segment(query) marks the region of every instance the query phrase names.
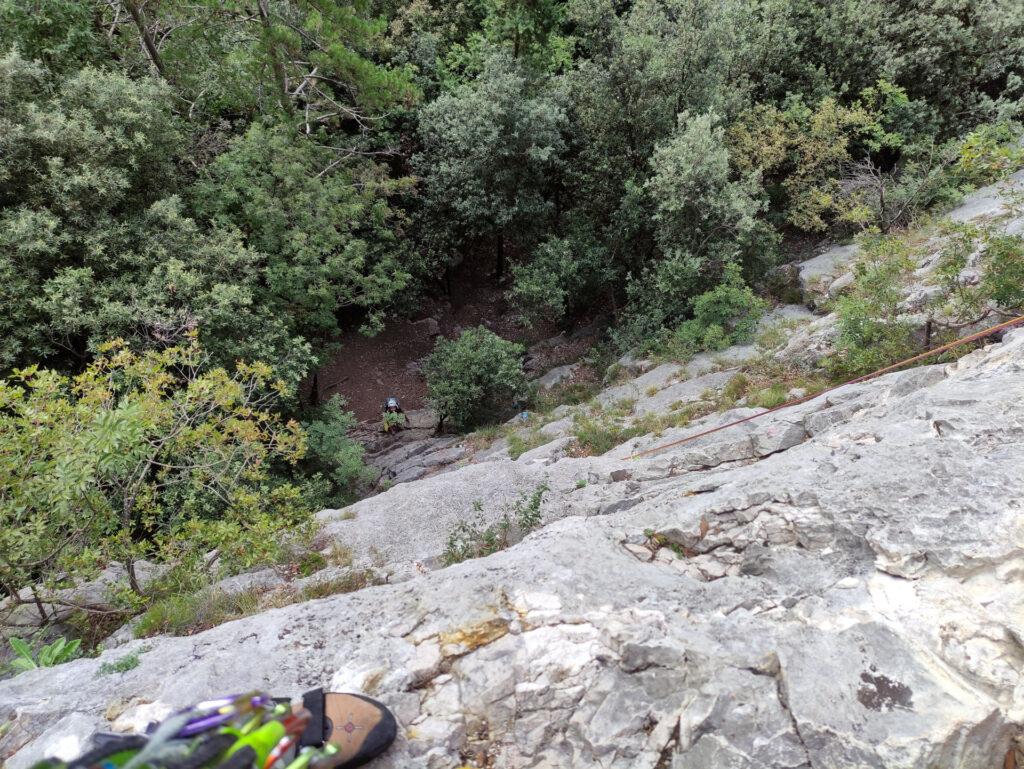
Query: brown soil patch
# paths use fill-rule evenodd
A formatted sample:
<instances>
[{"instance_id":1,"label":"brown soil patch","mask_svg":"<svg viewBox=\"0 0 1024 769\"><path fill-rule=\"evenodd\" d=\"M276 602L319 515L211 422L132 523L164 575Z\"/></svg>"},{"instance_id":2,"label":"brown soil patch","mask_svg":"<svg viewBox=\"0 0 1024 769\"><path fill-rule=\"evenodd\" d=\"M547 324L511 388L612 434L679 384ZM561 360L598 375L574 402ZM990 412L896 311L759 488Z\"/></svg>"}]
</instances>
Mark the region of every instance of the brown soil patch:
<instances>
[{"instance_id":1,"label":"brown soil patch","mask_svg":"<svg viewBox=\"0 0 1024 769\"><path fill-rule=\"evenodd\" d=\"M435 342L428 319L434 317L444 337L455 338L465 329L483 325L504 338L531 344L554 335L558 330L544 323L528 328L521 324L505 300L503 288L478 285L465 291L461 301L454 306L448 302L428 301L416 319L393 319L376 337L366 337L355 331L344 334L339 340L342 349L318 373L320 396L324 399L337 392L348 401L348 406L360 420L374 421L379 418L381 406L386 398L393 395L399 399L406 410L422 408L425 403L426 385L417 365L433 350Z\"/></svg>"}]
</instances>

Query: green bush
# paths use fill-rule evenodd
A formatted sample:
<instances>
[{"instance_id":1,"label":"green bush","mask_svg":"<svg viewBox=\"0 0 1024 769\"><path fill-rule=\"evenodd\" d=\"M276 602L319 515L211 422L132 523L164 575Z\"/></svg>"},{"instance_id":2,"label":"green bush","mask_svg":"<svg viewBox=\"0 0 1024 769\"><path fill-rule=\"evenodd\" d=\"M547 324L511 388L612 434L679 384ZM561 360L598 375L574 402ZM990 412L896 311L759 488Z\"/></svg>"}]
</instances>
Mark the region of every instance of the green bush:
<instances>
[{"instance_id":1,"label":"green bush","mask_svg":"<svg viewBox=\"0 0 1024 769\"><path fill-rule=\"evenodd\" d=\"M1024 238L1018 235L996 235L989 238L982 263L982 278L981 285L983 293L999 310L1016 312L1024 307Z\"/></svg>"},{"instance_id":2,"label":"green bush","mask_svg":"<svg viewBox=\"0 0 1024 769\"><path fill-rule=\"evenodd\" d=\"M976 226L956 223L949 228L945 245L940 255L936 276L943 291L937 303L941 305L940 311L960 323L976 322L995 311L1002 314L1014 313L1024 307L1024 238L1018 235L1007 235L994 225ZM980 280L976 282L963 277L971 255L981 249L980 266Z\"/></svg>"},{"instance_id":3,"label":"green bush","mask_svg":"<svg viewBox=\"0 0 1024 769\"><path fill-rule=\"evenodd\" d=\"M1021 127L1007 120L982 125L969 133L959 142L954 170L955 178L962 184L977 186L989 184L1018 169L1024 162L1024 151L1019 144L1022 132Z\"/></svg>"},{"instance_id":4,"label":"green bush","mask_svg":"<svg viewBox=\"0 0 1024 769\"><path fill-rule=\"evenodd\" d=\"M443 425L446 421L457 429L462 430L496 420L514 411L519 403L525 399L528 391L526 376L522 368L521 357L524 351L522 345L504 340L482 326L462 333L457 340L439 339L424 368L427 380L429 402Z\"/></svg>"},{"instance_id":5,"label":"green bush","mask_svg":"<svg viewBox=\"0 0 1024 769\"><path fill-rule=\"evenodd\" d=\"M197 344L138 354L114 341L75 378L33 367L0 382L0 553L0 581L14 595L21 586L59 587L68 579L92 574L99 565L116 562L125 567L134 599L144 601L147 591L137 578L134 563L143 558L169 564L176 579L188 581L188 574L234 571L273 561L284 546L308 536L313 515L297 488L270 475L275 463L295 463L305 452L305 436L297 423L282 418L272 409L287 390L266 365L239 363L233 372L210 367L208 358ZM218 557L212 565L204 554L215 549Z\"/></svg>"},{"instance_id":6,"label":"green bush","mask_svg":"<svg viewBox=\"0 0 1024 769\"><path fill-rule=\"evenodd\" d=\"M683 322L672 331L665 331L649 343L649 347L660 356L677 360L685 360L700 352L722 350L731 345L749 341L767 307L767 303L755 295L751 289L744 283L737 265L731 264L726 268L723 282L714 288L695 297L691 303L692 318Z\"/></svg>"},{"instance_id":7,"label":"green bush","mask_svg":"<svg viewBox=\"0 0 1024 769\"><path fill-rule=\"evenodd\" d=\"M854 267L855 281L851 291L837 300L838 331L837 352L827 363L832 375L839 377L855 376L873 371L913 354L916 348L913 338L913 326L901 316L900 307L905 295L905 286L914 266L908 245L898 237L870 233L861 240L862 252Z\"/></svg>"},{"instance_id":8,"label":"green bush","mask_svg":"<svg viewBox=\"0 0 1024 769\"><path fill-rule=\"evenodd\" d=\"M303 422L307 443L307 453L303 463L305 470L321 474L330 482L330 491L325 503L337 507L344 506L358 499L365 487L374 480L374 471L364 463L364 446L348 434L358 421L352 412L345 410L345 401L340 395L334 395L328 402L319 407L308 421Z\"/></svg>"}]
</instances>

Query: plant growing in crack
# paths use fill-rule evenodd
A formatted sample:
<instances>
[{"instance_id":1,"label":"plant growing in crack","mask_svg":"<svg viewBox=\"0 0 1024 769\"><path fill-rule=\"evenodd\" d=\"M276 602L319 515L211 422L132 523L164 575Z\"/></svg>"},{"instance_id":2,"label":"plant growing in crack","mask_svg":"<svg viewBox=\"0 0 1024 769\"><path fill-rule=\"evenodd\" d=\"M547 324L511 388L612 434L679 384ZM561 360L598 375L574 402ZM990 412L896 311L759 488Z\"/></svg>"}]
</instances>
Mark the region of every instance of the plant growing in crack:
<instances>
[{"instance_id":1,"label":"plant growing in crack","mask_svg":"<svg viewBox=\"0 0 1024 769\"><path fill-rule=\"evenodd\" d=\"M473 508L476 515L474 520L463 520L458 522L449 533L442 559L444 565L449 566L474 558L484 557L505 549L540 526L542 519L541 507L544 495L549 489L546 483L540 483L531 494L522 496L504 510L500 519L492 524L485 524L482 519L483 507L481 500L474 500Z\"/></svg>"}]
</instances>

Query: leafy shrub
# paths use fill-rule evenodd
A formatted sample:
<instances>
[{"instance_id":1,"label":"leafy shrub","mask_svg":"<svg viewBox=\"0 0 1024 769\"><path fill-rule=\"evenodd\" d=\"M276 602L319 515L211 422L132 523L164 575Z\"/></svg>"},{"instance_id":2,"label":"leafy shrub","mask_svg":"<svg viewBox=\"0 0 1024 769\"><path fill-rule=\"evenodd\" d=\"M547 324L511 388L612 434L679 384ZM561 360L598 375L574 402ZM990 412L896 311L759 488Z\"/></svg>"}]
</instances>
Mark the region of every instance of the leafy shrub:
<instances>
[{"instance_id":1,"label":"leafy shrub","mask_svg":"<svg viewBox=\"0 0 1024 769\"><path fill-rule=\"evenodd\" d=\"M20 638L15 637L8 640L16 655L15 659L10 663L12 669L18 672L22 672L41 667L52 667L72 660L79 656L81 641L76 639L69 642L66 638L62 637L47 645L42 646L39 650L38 655L33 655L31 648L27 642Z\"/></svg>"},{"instance_id":2,"label":"leafy shrub","mask_svg":"<svg viewBox=\"0 0 1024 769\"><path fill-rule=\"evenodd\" d=\"M850 293L837 299L838 330L837 352L827 363L834 376L855 376L869 372L911 355L915 349L912 324L901 317L900 307L905 295L904 287L914 266L907 244L899 238L871 232L861 240L862 254L854 265L855 281Z\"/></svg>"},{"instance_id":3,"label":"leafy shrub","mask_svg":"<svg viewBox=\"0 0 1024 769\"><path fill-rule=\"evenodd\" d=\"M607 254L589 231L578 231L575 227L564 237L552 237L539 244L528 260L512 266L514 281L509 297L527 322L542 319L558 321L592 302L597 294L613 279L614 272L610 267Z\"/></svg>"},{"instance_id":4,"label":"leafy shrub","mask_svg":"<svg viewBox=\"0 0 1024 769\"><path fill-rule=\"evenodd\" d=\"M524 351L521 345L503 339L482 326L463 332L456 341L440 339L425 365L429 401L442 424L446 421L456 428L461 430L495 420L512 411L525 398L528 391L526 377L522 369L521 358Z\"/></svg>"},{"instance_id":5,"label":"leafy shrub","mask_svg":"<svg viewBox=\"0 0 1024 769\"><path fill-rule=\"evenodd\" d=\"M1018 169L1024 162L1024 150L1019 143L1022 131L1019 125L1006 121L984 124L967 134L959 144L956 161L953 169L958 183L976 186L989 184Z\"/></svg>"},{"instance_id":6,"label":"leafy shrub","mask_svg":"<svg viewBox=\"0 0 1024 769\"><path fill-rule=\"evenodd\" d=\"M845 106L832 97L826 97L809 107L801 96L792 95L781 108L771 105L758 105L745 112L731 127L729 137L733 161L742 173L761 172L769 193L789 224L803 230L821 231L826 229L832 216L837 188L836 181L844 165L850 158L851 144L878 125L874 117L861 103Z\"/></svg>"},{"instance_id":7,"label":"leafy shrub","mask_svg":"<svg viewBox=\"0 0 1024 769\"><path fill-rule=\"evenodd\" d=\"M984 297L980 285L967 282L962 277L963 271L967 268L970 258L977 248L977 242L982 233L976 226L968 224L954 224L945 230L946 239L935 270L935 277L942 290L940 297L935 301L941 311L959 322L967 322L983 313Z\"/></svg>"},{"instance_id":8,"label":"leafy shrub","mask_svg":"<svg viewBox=\"0 0 1024 769\"><path fill-rule=\"evenodd\" d=\"M691 303L692 318L679 325L674 331L665 332L650 345L659 355L677 360L685 360L700 352L721 350L733 344L749 341L767 307L767 303L755 295L751 289L744 283L737 265L732 264L726 268L723 282L712 289L694 298Z\"/></svg>"},{"instance_id":9,"label":"leafy shrub","mask_svg":"<svg viewBox=\"0 0 1024 769\"><path fill-rule=\"evenodd\" d=\"M343 506L356 500L365 486L374 480L374 471L364 463L364 447L349 435L350 430L358 423L352 412L345 410L345 401L340 395L333 395L329 401L318 408L309 420L302 423L306 434L307 451L303 464L308 471L321 474L329 480L331 486L327 503L334 506Z\"/></svg>"},{"instance_id":10,"label":"leafy shrub","mask_svg":"<svg viewBox=\"0 0 1024 769\"><path fill-rule=\"evenodd\" d=\"M382 413L382 430L385 432L389 432L395 429L404 426L406 418L404 414L395 412L388 412L386 411Z\"/></svg>"},{"instance_id":11,"label":"leafy shrub","mask_svg":"<svg viewBox=\"0 0 1024 769\"><path fill-rule=\"evenodd\" d=\"M132 592L140 598L145 593L135 574L135 561L146 558L170 564L177 578L215 568L223 573L272 561L285 544L308 534L312 516L298 489L269 475L274 462L296 462L305 452L305 436L297 423L283 420L272 408L287 391L265 364L238 364L234 373L208 366L209 360L197 344L138 354L116 341L74 378L32 366L0 384L0 552L0 584L16 589L29 584L53 585L69 577L89 574L98 565L117 561L125 567ZM213 549L219 554L214 565L203 555Z\"/></svg>"},{"instance_id":12,"label":"leafy shrub","mask_svg":"<svg viewBox=\"0 0 1024 769\"><path fill-rule=\"evenodd\" d=\"M983 125L960 140L954 140L940 146L930 143L900 147L902 154L901 162L893 169L887 170L869 156L850 166L850 170L843 178L836 205L840 218L865 228L876 227L884 233L893 227L911 222L920 212L934 208L948 207L958 201L965 190L998 180L1024 163L1024 151L1019 147L1020 128L1003 122Z\"/></svg>"},{"instance_id":13,"label":"leafy shrub","mask_svg":"<svg viewBox=\"0 0 1024 769\"><path fill-rule=\"evenodd\" d=\"M544 495L550 488L545 484L539 484L528 498L520 498L513 504L513 514L515 522L521 532L527 533L535 529L541 523L541 514L540 509Z\"/></svg>"},{"instance_id":14,"label":"leafy shrub","mask_svg":"<svg viewBox=\"0 0 1024 769\"><path fill-rule=\"evenodd\" d=\"M1018 311L1024 307L1024 239L1019 235L1009 235L1002 234L989 237L982 263L982 278L981 285L983 293L998 308L1005 311Z\"/></svg>"},{"instance_id":15,"label":"leafy shrub","mask_svg":"<svg viewBox=\"0 0 1024 769\"><path fill-rule=\"evenodd\" d=\"M1018 235L1007 235L994 225L979 226L955 223L948 228L945 246L940 254L936 275L943 292L939 300L940 310L962 324L976 322L995 311L1004 314L1019 311L1024 305L1024 238ZM979 260L980 280L973 280L969 273L965 275L971 256L981 251Z\"/></svg>"}]
</instances>

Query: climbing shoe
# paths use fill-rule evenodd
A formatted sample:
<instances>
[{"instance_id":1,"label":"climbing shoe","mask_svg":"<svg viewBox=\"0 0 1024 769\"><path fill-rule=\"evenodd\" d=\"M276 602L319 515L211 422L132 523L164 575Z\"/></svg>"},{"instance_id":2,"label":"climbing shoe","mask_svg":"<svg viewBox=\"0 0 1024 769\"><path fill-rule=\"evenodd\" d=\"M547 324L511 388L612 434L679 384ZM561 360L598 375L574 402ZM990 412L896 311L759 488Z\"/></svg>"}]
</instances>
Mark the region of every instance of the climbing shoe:
<instances>
[{"instance_id":1,"label":"climbing shoe","mask_svg":"<svg viewBox=\"0 0 1024 769\"><path fill-rule=\"evenodd\" d=\"M303 704L312 716L300 740L300 746L333 746L337 751L334 755L317 760L315 764L317 769L352 769L363 765L387 750L394 741L398 728L393 716L383 704L362 695L343 693L325 693L321 688L303 694Z\"/></svg>"}]
</instances>

